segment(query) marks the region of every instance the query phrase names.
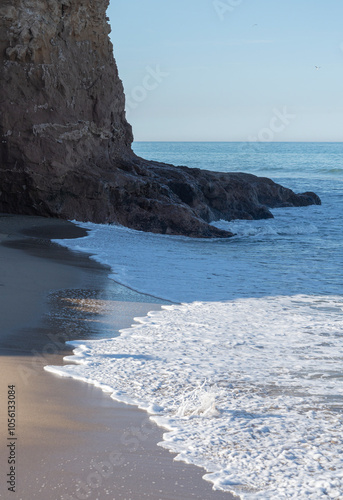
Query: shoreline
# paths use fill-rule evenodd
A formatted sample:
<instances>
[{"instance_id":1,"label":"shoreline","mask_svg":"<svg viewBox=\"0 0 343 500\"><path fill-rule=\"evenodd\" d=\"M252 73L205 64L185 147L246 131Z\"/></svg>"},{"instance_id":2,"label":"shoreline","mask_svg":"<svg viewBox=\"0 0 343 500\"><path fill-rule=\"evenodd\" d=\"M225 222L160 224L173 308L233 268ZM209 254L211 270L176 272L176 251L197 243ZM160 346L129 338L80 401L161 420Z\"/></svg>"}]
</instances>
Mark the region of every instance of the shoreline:
<instances>
[{"instance_id":1,"label":"shoreline","mask_svg":"<svg viewBox=\"0 0 343 500\"><path fill-rule=\"evenodd\" d=\"M142 498L155 499L185 500L189 498L203 500L228 500L234 498L231 494L212 490L212 485L201 478L207 471L195 466L173 461L175 455L156 445L162 440L163 430L151 422L147 414L135 407L114 401L100 389L73 379L66 380L45 371L43 366L63 364L63 356L73 353L69 347L64 346L64 341L113 336L114 332L132 325L135 317L145 315L165 302L142 295L109 279L106 267L96 263L85 254L72 252L51 242L50 238L79 237L86 233L70 222L29 216L16 216L0 214L1 294L2 298L1 333L1 399L6 398L8 384L16 385L18 442L17 447L16 492L10 494L13 499L29 498L46 499L47 491L52 500L85 498L138 500ZM1 493L7 495L3 474L8 468L6 461L6 428L1 431ZM7 415L1 415L3 423Z\"/></svg>"}]
</instances>

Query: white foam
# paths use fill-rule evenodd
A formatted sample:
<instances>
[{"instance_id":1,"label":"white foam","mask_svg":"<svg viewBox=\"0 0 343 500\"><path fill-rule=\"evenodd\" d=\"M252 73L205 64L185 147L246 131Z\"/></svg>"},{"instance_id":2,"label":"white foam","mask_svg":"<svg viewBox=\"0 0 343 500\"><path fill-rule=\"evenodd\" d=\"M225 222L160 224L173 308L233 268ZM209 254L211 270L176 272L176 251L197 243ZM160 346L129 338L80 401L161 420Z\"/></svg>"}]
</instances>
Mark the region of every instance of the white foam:
<instances>
[{"instance_id":1,"label":"white foam","mask_svg":"<svg viewBox=\"0 0 343 500\"><path fill-rule=\"evenodd\" d=\"M66 358L79 364L45 368L49 371L93 383L111 392L113 398L136 404L154 414L152 419L167 428L162 445L179 454L178 458L205 467L209 473L206 477L218 488L237 492L245 499L307 499L342 498L343 486L342 387L343 334L342 323L343 297L311 296L291 296L241 299L223 302L201 302L163 307L162 311L150 313L133 328L122 331L120 336L109 340L73 342L76 357Z\"/></svg>"},{"instance_id":2,"label":"white foam","mask_svg":"<svg viewBox=\"0 0 343 500\"><path fill-rule=\"evenodd\" d=\"M275 219L259 220L250 221L246 220L235 220L230 222L222 220L212 223L215 227L233 232L235 234L242 237L278 236L286 236L305 235L318 233L318 227L313 223L301 220L295 223L284 221L280 224L280 218Z\"/></svg>"}]
</instances>

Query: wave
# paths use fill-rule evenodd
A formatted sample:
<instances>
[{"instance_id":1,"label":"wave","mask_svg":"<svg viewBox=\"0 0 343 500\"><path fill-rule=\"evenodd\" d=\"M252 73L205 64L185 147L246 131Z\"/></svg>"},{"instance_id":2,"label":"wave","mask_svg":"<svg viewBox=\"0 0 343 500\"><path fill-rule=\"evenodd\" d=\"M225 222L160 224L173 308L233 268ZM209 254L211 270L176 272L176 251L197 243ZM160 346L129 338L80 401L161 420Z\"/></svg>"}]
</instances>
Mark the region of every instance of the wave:
<instances>
[{"instance_id":1,"label":"wave","mask_svg":"<svg viewBox=\"0 0 343 500\"><path fill-rule=\"evenodd\" d=\"M152 312L145 318L136 318L137 326L121 331L119 338L71 343L75 348L74 356L64 358L78 364L59 367L46 366L47 371L95 384L110 393L112 398L137 405L150 413L153 420L167 430L160 445L178 454L178 459L204 467L208 472L205 478L213 483L216 488L239 493L243 499L338 498L343 489L342 455L343 393L341 379L343 354L342 329L343 297L311 296L289 296L164 306L162 311Z\"/></svg>"},{"instance_id":2,"label":"wave","mask_svg":"<svg viewBox=\"0 0 343 500\"><path fill-rule=\"evenodd\" d=\"M288 223L281 225L274 221L243 221L245 220L227 221L221 220L212 223L212 225L220 229L229 230L239 237L264 236L279 236L306 235L318 233L319 229L314 223L294 223L290 224Z\"/></svg>"},{"instance_id":3,"label":"wave","mask_svg":"<svg viewBox=\"0 0 343 500\"><path fill-rule=\"evenodd\" d=\"M306 220L311 212L307 209L300 218L301 209L297 209L297 216L292 218L289 209L279 209L277 218L264 221L236 221L215 223L220 227L225 227L238 235L234 238L219 240L194 239L140 232L119 226L87 223L77 223L91 232L87 237L70 240L54 240L70 249L89 253L96 261L111 267L110 277L120 283L142 293L174 302L191 302L195 300L216 301L230 299L241 296L258 296L278 293L283 294L293 283L293 290L289 293L302 293L306 290L317 292L318 284L313 275L305 276L304 271L310 266L311 271L319 266L322 271L325 265L320 265L320 259L325 259L325 253L318 254L317 249L313 246L313 255L308 255L306 238L321 237L317 225ZM276 251L270 252L270 244L282 249L283 255ZM266 279L266 266L265 262L267 253L269 257L268 279ZM294 261L294 244L298 255L297 261ZM337 278L332 281L330 276L331 289ZM309 207L315 211L319 207Z\"/></svg>"}]
</instances>

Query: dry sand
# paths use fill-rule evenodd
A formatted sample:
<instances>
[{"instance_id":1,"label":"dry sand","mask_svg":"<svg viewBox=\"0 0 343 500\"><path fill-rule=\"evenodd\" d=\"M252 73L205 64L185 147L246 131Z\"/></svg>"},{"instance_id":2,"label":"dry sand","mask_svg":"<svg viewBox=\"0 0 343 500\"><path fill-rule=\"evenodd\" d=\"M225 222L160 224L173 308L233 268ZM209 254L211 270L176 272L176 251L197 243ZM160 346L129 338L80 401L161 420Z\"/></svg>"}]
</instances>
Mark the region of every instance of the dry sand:
<instances>
[{"instance_id":1,"label":"dry sand","mask_svg":"<svg viewBox=\"0 0 343 500\"><path fill-rule=\"evenodd\" d=\"M0 425L0 497L5 499L42 500L115 500L167 499L174 500L227 500L233 497L229 494L212 491L212 485L202 479L204 473L202 469L172 460L176 456L157 446L162 439L162 431L149 421L147 414L133 407L117 403L99 389L82 382L60 378L42 370L45 364L63 364L63 356L71 352L64 345L65 340L111 336L118 330L132 325L134 317L146 315L149 310L158 309L163 302L134 292L107 279L107 270L84 255L71 252L50 242L49 238L82 236L84 232L68 222L27 216L0 215ZM8 385L14 384L16 395L16 419L15 440L7 434L7 403ZM8 460L12 446L15 460L15 492L8 491L7 475L10 471Z\"/></svg>"}]
</instances>

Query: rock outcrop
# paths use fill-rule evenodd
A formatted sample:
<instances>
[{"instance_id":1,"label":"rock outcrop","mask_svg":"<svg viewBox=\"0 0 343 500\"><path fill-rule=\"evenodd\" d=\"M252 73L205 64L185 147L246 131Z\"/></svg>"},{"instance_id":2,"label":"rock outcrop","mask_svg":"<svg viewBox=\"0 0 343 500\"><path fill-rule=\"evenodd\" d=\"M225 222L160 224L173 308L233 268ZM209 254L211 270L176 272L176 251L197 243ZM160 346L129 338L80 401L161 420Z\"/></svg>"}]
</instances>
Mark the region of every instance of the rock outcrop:
<instances>
[{"instance_id":1,"label":"rock outcrop","mask_svg":"<svg viewBox=\"0 0 343 500\"><path fill-rule=\"evenodd\" d=\"M157 163L138 158L131 150L132 130L125 117L125 97L113 55L113 48L108 36L110 29L106 18L107 0L2 0L0 9L1 105L0 211L101 222L116 222L134 228L148 231L202 237L225 237L231 234L215 228L208 223L220 219L248 218L252 219L273 217L267 207L308 205L321 202L314 193L297 194L267 179L239 173L224 174Z\"/></svg>"}]
</instances>

